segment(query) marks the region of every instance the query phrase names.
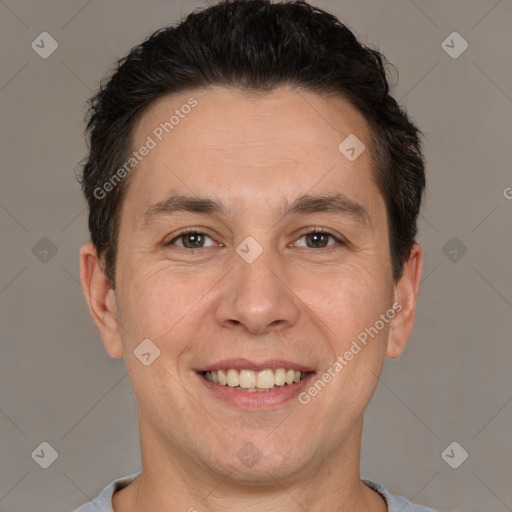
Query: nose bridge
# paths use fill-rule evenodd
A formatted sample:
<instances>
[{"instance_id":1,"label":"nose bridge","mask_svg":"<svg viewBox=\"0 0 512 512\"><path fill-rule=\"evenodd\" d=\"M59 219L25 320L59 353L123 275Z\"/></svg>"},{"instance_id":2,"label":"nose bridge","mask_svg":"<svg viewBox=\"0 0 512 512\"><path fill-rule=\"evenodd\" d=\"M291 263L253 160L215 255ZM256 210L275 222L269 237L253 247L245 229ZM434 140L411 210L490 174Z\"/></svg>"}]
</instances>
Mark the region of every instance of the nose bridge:
<instances>
[{"instance_id":1,"label":"nose bridge","mask_svg":"<svg viewBox=\"0 0 512 512\"><path fill-rule=\"evenodd\" d=\"M261 245L249 237L237 247L237 251L233 256L233 268L228 279L228 290L223 295L218 312L218 320L224 325L242 325L253 334L261 334L270 328L283 328L296 322L298 317L298 307L293 294L285 284L284 269L277 252L273 252L269 245Z\"/></svg>"}]
</instances>

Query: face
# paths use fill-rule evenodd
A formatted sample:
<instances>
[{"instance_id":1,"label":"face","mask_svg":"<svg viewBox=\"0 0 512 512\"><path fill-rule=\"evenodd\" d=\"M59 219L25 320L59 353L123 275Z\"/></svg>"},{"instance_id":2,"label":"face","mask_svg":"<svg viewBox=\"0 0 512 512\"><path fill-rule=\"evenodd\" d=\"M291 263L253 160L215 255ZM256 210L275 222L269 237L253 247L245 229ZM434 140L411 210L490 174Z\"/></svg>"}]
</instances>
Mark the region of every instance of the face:
<instances>
[{"instance_id":1,"label":"face","mask_svg":"<svg viewBox=\"0 0 512 512\"><path fill-rule=\"evenodd\" d=\"M170 96L153 104L143 115L134 131L133 147L152 146L136 167L121 210L115 292L105 288L105 313L119 322L95 318L108 352L114 357L124 356L138 404L142 448L148 457L171 460L218 475L230 472L242 481L292 477L330 463L330 457L350 447L358 448L363 412L374 392L385 356L396 357L404 347L412 320L409 296L419 276L393 284L385 204L372 178L369 132L364 118L342 97L318 95L283 87L258 97L222 87ZM178 108L179 120L168 133L161 126ZM366 146L356 159L360 144L338 147L351 134Z\"/></svg>"}]
</instances>

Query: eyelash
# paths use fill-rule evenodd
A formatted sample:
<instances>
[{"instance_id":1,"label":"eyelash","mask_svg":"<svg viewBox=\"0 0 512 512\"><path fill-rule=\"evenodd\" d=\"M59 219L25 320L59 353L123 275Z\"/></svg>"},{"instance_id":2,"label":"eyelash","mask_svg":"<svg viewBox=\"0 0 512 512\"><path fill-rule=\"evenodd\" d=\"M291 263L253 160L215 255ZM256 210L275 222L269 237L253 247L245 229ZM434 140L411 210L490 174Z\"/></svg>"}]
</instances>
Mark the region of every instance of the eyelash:
<instances>
[{"instance_id":1,"label":"eyelash","mask_svg":"<svg viewBox=\"0 0 512 512\"><path fill-rule=\"evenodd\" d=\"M301 233L297 240L299 240L305 236L312 233L330 236L333 239L341 246L346 245L345 240L341 238L336 236L323 228L318 227L307 230ZM213 238L206 233L194 228L187 228L181 232L170 241L164 244L166 246L172 246L176 241L185 236L189 234L195 234L204 235L209 238L213 240ZM335 248L335 244L333 245L329 245L325 247L315 248L309 248L311 249L318 250L320 249L327 250ZM189 248L177 246L181 249L184 249L190 251L195 250ZM205 247L200 247L196 249L202 249Z\"/></svg>"}]
</instances>

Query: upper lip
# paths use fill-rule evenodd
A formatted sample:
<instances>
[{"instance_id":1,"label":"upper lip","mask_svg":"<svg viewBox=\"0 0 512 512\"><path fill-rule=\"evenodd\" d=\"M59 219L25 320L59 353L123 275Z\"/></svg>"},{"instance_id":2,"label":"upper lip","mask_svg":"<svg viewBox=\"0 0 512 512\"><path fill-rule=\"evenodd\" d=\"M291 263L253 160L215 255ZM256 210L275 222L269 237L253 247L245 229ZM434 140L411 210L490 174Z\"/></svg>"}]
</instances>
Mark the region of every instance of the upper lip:
<instances>
[{"instance_id":1,"label":"upper lip","mask_svg":"<svg viewBox=\"0 0 512 512\"><path fill-rule=\"evenodd\" d=\"M290 369L306 372L314 372L314 369L299 363L282 359L269 359L262 361L253 361L243 358L239 358L235 359L225 359L197 369L196 371L200 372L233 369L259 371L270 369L274 370L279 368Z\"/></svg>"}]
</instances>

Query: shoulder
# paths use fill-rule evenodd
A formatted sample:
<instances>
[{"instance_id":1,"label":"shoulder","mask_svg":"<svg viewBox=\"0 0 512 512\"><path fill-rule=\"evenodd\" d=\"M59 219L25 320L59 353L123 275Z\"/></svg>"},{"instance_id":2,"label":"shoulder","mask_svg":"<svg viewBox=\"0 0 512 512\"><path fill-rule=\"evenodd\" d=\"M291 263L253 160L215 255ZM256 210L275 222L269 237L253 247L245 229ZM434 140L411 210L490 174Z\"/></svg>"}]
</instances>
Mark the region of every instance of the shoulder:
<instances>
[{"instance_id":1,"label":"shoulder","mask_svg":"<svg viewBox=\"0 0 512 512\"><path fill-rule=\"evenodd\" d=\"M107 485L95 499L81 506L73 512L98 512L99 509L102 512L113 512L112 503L112 497L115 492L124 488L139 476L141 472L139 472L119 478Z\"/></svg>"},{"instance_id":2,"label":"shoulder","mask_svg":"<svg viewBox=\"0 0 512 512\"><path fill-rule=\"evenodd\" d=\"M433 509L411 503L410 501L403 497L390 494L388 490L382 485L372 481L363 479L362 482L383 496L388 506L388 512L437 512Z\"/></svg>"}]
</instances>

